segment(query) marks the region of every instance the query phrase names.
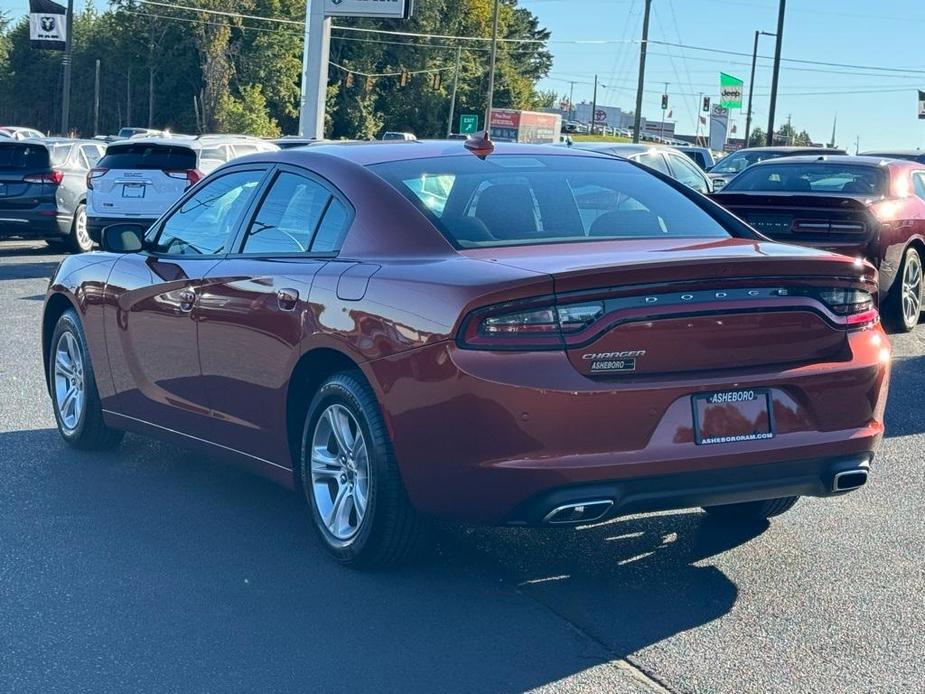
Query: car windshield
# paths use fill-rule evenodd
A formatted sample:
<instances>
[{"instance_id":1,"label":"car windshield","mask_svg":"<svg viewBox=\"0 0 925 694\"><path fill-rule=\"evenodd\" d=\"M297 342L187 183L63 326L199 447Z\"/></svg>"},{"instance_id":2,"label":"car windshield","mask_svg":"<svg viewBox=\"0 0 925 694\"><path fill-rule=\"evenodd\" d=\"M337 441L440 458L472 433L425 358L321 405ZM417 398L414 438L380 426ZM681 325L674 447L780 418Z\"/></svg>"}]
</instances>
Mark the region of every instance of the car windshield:
<instances>
[{"instance_id":1,"label":"car windshield","mask_svg":"<svg viewBox=\"0 0 925 694\"><path fill-rule=\"evenodd\" d=\"M740 191L826 193L839 193L869 195L884 195L887 191L887 174L882 168L875 166L847 165L832 163L782 163L771 163L752 168L744 172L727 185L724 190L729 192Z\"/></svg>"},{"instance_id":2,"label":"car windshield","mask_svg":"<svg viewBox=\"0 0 925 694\"><path fill-rule=\"evenodd\" d=\"M102 168L113 169L149 169L172 170L187 170L196 168L196 155L194 151L185 147L169 146L140 142L136 144L117 145L108 147L106 154L97 165Z\"/></svg>"},{"instance_id":3,"label":"car windshield","mask_svg":"<svg viewBox=\"0 0 925 694\"><path fill-rule=\"evenodd\" d=\"M637 166L621 160L576 156L496 155L483 160L476 157L450 157L390 162L369 167L418 207L453 244L461 248L492 247L544 243L562 243L635 238L700 237L726 237L730 235L723 225L686 195Z\"/></svg>"},{"instance_id":4,"label":"car windshield","mask_svg":"<svg viewBox=\"0 0 925 694\"><path fill-rule=\"evenodd\" d=\"M711 169L711 173L737 173L756 163L767 160L786 156L787 153L782 152L764 151L740 151L727 156L719 162Z\"/></svg>"}]
</instances>

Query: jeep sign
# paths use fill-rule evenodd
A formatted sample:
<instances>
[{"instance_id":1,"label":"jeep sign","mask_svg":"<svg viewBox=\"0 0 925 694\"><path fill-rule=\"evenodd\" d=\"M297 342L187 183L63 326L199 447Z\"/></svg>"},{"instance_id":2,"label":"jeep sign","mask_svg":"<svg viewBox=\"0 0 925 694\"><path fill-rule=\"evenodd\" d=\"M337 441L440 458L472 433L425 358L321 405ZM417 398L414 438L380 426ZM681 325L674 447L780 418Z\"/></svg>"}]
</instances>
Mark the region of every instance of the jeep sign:
<instances>
[{"instance_id":1,"label":"jeep sign","mask_svg":"<svg viewBox=\"0 0 925 694\"><path fill-rule=\"evenodd\" d=\"M410 17L412 6L412 0L324 0L325 16L370 17L392 19L406 19Z\"/></svg>"}]
</instances>

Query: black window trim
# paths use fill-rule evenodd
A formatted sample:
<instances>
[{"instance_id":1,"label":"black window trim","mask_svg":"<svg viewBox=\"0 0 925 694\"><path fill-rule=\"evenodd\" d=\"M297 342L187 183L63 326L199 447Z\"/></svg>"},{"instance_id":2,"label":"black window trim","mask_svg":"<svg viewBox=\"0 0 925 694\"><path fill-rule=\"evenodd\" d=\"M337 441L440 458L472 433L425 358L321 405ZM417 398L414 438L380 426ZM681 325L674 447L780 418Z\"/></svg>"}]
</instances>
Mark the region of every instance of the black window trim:
<instances>
[{"instance_id":1,"label":"black window trim","mask_svg":"<svg viewBox=\"0 0 925 694\"><path fill-rule=\"evenodd\" d=\"M301 166L281 162L272 167L252 205L246 211L243 222L239 225L228 256L235 258L270 259L291 259L304 258L333 259L339 256L342 248L333 251L315 252L311 251L266 253L262 252L248 253L242 252L247 238L247 233L265 199L269 193L273 184L281 173L290 173L307 179L320 185L331 195L312 232L309 248L314 244L317 233L330 208L332 199L337 199L344 207L347 213L344 226L346 230L340 243L341 247L350 231L356 216L356 210L343 193L329 181L313 171Z\"/></svg>"},{"instance_id":2,"label":"black window trim","mask_svg":"<svg viewBox=\"0 0 925 694\"><path fill-rule=\"evenodd\" d=\"M258 180L256 193L254 199L248 205L229 237L231 241L228 246L233 249L240 235L243 221L250 218L254 202L262 194L262 190L266 187L268 177L275 168L271 162L249 162L249 163L225 168L201 179L198 183L185 192L179 199L152 224L145 236L145 247L143 254L160 259L211 260L216 261L229 257L230 251L220 254L198 256L189 254L167 253L158 252L153 249L161 235L164 225L178 209L202 188L218 179L228 175L252 171L262 172L262 176ZM131 219L127 218L123 223L132 223Z\"/></svg>"}]
</instances>

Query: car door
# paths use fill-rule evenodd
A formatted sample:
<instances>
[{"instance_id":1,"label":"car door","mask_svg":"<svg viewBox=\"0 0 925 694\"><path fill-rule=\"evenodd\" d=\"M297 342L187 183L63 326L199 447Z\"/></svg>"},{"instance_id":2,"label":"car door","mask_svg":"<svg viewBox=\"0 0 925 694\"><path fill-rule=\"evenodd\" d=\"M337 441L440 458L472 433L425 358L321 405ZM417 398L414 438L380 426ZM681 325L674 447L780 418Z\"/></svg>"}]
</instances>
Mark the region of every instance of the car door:
<instances>
[{"instance_id":1,"label":"car door","mask_svg":"<svg viewBox=\"0 0 925 694\"><path fill-rule=\"evenodd\" d=\"M352 209L340 193L302 168L281 165L272 173L272 180L241 230L235 252L205 272L195 313L198 319L200 359L218 441L225 446L283 467L291 466L286 434L286 406L289 378L300 356L299 346L305 331L313 332L313 317L307 306L314 276L336 254L352 216Z\"/></svg>"},{"instance_id":2,"label":"car door","mask_svg":"<svg viewBox=\"0 0 925 694\"><path fill-rule=\"evenodd\" d=\"M683 154L676 154L668 152L665 154L673 177L680 182L701 193L705 194L711 192L711 187L707 178L697 166Z\"/></svg>"},{"instance_id":3,"label":"car door","mask_svg":"<svg viewBox=\"0 0 925 694\"><path fill-rule=\"evenodd\" d=\"M110 361L114 395L103 407L119 414L199 438L209 438L211 417L202 381L197 342L198 328L195 310L203 277L227 254L242 219L267 171L268 166L254 166L239 170L232 170L209 180L186 196L149 230L143 252L121 256L114 266L107 287L110 309L106 322L106 338Z\"/></svg>"}]
</instances>

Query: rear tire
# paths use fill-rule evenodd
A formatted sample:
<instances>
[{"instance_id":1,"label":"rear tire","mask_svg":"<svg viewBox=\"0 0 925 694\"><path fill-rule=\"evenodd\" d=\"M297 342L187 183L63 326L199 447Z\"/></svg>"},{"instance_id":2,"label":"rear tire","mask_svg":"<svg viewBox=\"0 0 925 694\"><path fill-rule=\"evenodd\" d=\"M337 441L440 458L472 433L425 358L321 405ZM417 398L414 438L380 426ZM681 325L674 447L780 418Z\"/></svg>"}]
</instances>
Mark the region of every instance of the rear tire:
<instances>
[{"instance_id":1,"label":"rear tire","mask_svg":"<svg viewBox=\"0 0 925 694\"><path fill-rule=\"evenodd\" d=\"M109 427L104 423L101 404L87 344L79 318L73 309L68 309L59 318L52 336L48 358L49 388L59 432L66 442L74 448L85 450L107 450L116 447L122 440L124 433Z\"/></svg>"},{"instance_id":2,"label":"rear tire","mask_svg":"<svg viewBox=\"0 0 925 694\"><path fill-rule=\"evenodd\" d=\"M82 253L92 250L93 244L91 237L90 239L87 223L86 204L79 204L75 210L70 233L66 240L67 246L70 251L74 253Z\"/></svg>"},{"instance_id":3,"label":"rear tire","mask_svg":"<svg viewBox=\"0 0 925 694\"><path fill-rule=\"evenodd\" d=\"M782 514L790 510L798 501L800 497L785 497L774 499L717 506L702 507L704 511L717 520L735 522L754 522L768 519Z\"/></svg>"},{"instance_id":4,"label":"rear tire","mask_svg":"<svg viewBox=\"0 0 925 694\"><path fill-rule=\"evenodd\" d=\"M303 432L300 466L302 487L316 532L324 547L338 562L351 567L373 568L403 563L420 552L426 546L427 536L425 522L411 504L406 492L376 397L361 375L352 370L332 375L321 385L308 409Z\"/></svg>"},{"instance_id":5,"label":"rear tire","mask_svg":"<svg viewBox=\"0 0 925 694\"><path fill-rule=\"evenodd\" d=\"M887 314L890 321L897 331L905 333L913 331L918 326L922 305L923 283L923 266L921 257L915 248L910 247L905 252L901 266L893 288L887 300Z\"/></svg>"}]
</instances>

